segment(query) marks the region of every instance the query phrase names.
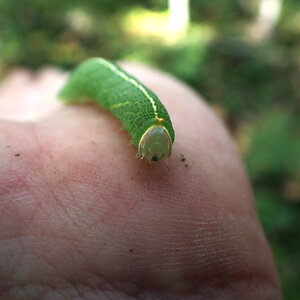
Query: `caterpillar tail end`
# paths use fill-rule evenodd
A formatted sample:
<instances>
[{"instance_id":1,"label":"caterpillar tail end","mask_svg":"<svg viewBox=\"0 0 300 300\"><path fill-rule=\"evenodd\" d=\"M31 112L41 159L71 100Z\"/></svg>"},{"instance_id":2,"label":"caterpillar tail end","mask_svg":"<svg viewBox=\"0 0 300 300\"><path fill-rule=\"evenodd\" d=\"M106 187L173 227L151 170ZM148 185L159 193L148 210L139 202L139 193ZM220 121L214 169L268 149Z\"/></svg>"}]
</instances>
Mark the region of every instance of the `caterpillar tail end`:
<instances>
[{"instance_id":1,"label":"caterpillar tail end","mask_svg":"<svg viewBox=\"0 0 300 300\"><path fill-rule=\"evenodd\" d=\"M161 160L167 159L170 155L172 150L172 143L171 138L169 133L165 127L161 125L153 125L145 132L141 138L139 143L137 156L143 159L145 157L151 162L157 162Z\"/></svg>"}]
</instances>

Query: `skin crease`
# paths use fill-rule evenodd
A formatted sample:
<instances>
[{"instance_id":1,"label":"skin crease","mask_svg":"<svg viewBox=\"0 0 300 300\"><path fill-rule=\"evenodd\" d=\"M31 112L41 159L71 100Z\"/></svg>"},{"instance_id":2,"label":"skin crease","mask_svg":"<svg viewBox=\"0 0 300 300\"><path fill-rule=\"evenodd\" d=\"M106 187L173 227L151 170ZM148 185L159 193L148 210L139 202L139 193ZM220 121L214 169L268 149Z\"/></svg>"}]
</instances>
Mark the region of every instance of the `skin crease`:
<instances>
[{"instance_id":1,"label":"skin crease","mask_svg":"<svg viewBox=\"0 0 300 300\"><path fill-rule=\"evenodd\" d=\"M121 299L282 299L272 255L256 215L251 189L237 151L224 127L199 96L174 78L144 66L127 63L124 68L143 82L159 96L169 112L176 134L171 156L167 162L153 163L135 158L137 150L130 142L127 132L121 129L121 123L109 113L91 105L65 106L53 98L67 76L49 68L34 76L25 70L17 70L7 77L0 88L0 300Z\"/></svg>"}]
</instances>

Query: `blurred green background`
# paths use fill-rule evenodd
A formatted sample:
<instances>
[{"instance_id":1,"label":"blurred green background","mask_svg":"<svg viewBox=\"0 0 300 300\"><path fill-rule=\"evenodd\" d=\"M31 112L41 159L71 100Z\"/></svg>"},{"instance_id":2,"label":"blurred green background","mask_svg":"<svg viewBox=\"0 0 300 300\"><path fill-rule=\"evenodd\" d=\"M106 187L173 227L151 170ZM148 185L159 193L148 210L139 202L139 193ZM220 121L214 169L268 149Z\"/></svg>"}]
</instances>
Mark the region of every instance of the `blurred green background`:
<instances>
[{"instance_id":1,"label":"blurred green background","mask_svg":"<svg viewBox=\"0 0 300 300\"><path fill-rule=\"evenodd\" d=\"M190 0L189 6L177 7L188 0L100 0L77 1L73 0L0 0L0 79L16 66L25 66L35 70L48 64L69 70L87 57L100 56L114 60L130 60L143 62L169 72L180 78L202 94L227 124L239 146L253 184L258 212L274 254L279 271L282 288L286 299L300 299L300 117L300 0Z\"/></svg>"}]
</instances>

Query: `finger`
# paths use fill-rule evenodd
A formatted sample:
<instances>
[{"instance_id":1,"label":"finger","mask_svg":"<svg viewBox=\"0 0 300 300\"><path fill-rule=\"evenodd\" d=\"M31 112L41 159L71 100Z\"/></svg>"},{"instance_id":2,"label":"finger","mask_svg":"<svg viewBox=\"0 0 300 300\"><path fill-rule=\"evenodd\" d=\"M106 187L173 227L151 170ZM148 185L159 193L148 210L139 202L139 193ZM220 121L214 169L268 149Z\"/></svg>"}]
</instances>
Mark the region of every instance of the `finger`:
<instances>
[{"instance_id":1,"label":"finger","mask_svg":"<svg viewBox=\"0 0 300 300\"><path fill-rule=\"evenodd\" d=\"M0 85L0 119L20 121L36 121L50 115L61 108L61 104L55 97L66 78L67 74L51 68L46 68L36 73L34 73L24 69L16 69L11 72Z\"/></svg>"}]
</instances>

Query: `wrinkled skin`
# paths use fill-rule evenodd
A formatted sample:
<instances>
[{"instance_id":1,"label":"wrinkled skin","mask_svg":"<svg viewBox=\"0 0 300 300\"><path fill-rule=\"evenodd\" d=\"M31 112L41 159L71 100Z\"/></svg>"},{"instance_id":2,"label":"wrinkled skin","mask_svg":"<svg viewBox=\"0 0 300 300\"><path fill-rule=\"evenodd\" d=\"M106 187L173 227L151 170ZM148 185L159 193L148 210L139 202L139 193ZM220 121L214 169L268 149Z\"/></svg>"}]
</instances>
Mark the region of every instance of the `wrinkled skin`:
<instances>
[{"instance_id":1,"label":"wrinkled skin","mask_svg":"<svg viewBox=\"0 0 300 300\"><path fill-rule=\"evenodd\" d=\"M136 158L137 149L129 142L130 138L117 119L110 114L92 105L64 106L53 97L65 79L65 74L48 69L34 76L25 70L17 70L7 77L0 89L0 300L123 299L281 299L276 270L270 250L257 218L250 186L237 151L223 125L207 106L193 91L174 79L151 69L133 64L125 64L126 69L156 92L169 111L176 134L172 155L167 162L151 163ZM182 153L187 160L182 162Z\"/></svg>"}]
</instances>

